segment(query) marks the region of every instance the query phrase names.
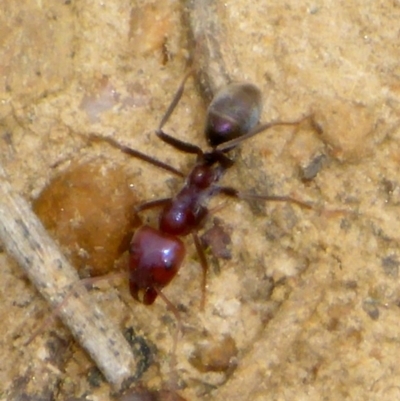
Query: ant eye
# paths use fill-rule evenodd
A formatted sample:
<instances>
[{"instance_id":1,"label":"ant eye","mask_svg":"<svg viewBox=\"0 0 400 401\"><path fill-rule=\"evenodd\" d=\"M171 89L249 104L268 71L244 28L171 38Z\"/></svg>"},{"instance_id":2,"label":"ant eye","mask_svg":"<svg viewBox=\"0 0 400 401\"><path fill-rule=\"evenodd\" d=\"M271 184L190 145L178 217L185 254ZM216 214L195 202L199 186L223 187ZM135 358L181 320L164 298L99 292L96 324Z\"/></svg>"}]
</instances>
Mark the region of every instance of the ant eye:
<instances>
[{"instance_id":1,"label":"ant eye","mask_svg":"<svg viewBox=\"0 0 400 401\"><path fill-rule=\"evenodd\" d=\"M209 107L207 112L205 132L208 143L213 147L230 140L239 137L248 132L258 124L262 108L261 93L257 87L248 83L239 83L226 86L216 94Z\"/></svg>"}]
</instances>

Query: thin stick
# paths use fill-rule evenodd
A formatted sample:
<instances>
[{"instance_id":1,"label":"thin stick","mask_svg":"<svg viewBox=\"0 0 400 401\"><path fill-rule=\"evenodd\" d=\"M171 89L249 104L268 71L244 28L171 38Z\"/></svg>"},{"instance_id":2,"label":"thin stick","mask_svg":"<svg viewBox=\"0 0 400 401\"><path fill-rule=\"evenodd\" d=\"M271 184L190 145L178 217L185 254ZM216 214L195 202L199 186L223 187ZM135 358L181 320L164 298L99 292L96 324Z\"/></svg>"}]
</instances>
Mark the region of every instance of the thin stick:
<instances>
[{"instance_id":1,"label":"thin stick","mask_svg":"<svg viewBox=\"0 0 400 401\"><path fill-rule=\"evenodd\" d=\"M72 286L68 291L61 303L56 306L53 310L51 314L41 322L39 326L30 337L27 342L24 343L24 347L28 345L40 334L48 327L52 324L55 319L59 317L60 313L64 307L70 300L72 296L79 296L79 292L81 288L85 288L90 289L87 287L91 286L100 281L109 281L116 278L126 277L127 274L122 273L124 272L120 272L118 273L112 273L104 276L92 277L85 278L80 280L72 285Z\"/></svg>"},{"instance_id":2,"label":"thin stick","mask_svg":"<svg viewBox=\"0 0 400 401\"><path fill-rule=\"evenodd\" d=\"M224 20L220 16L226 13L227 8L224 3L213 0L188 0L185 16L190 30L190 41L192 42L193 56L193 65L197 73L197 79L206 98L210 101L212 97L216 94L217 90L233 81L240 81L244 78L235 74L241 71L240 65L240 61L233 52L233 46L229 40L230 36L225 27Z\"/></svg>"},{"instance_id":3,"label":"thin stick","mask_svg":"<svg viewBox=\"0 0 400 401\"><path fill-rule=\"evenodd\" d=\"M9 255L13 257L24 270L29 278L46 300L54 307L61 303L67 294L71 284L79 280L77 273L58 249L54 241L50 238L39 220L30 208L27 202L14 192L6 177L4 170L0 164L0 239ZM82 287L78 297L73 297L63 306L59 312L60 317L79 343L85 348L109 382L118 390L128 382L136 371L136 364L129 346L123 336L93 303L86 290Z\"/></svg>"}]
</instances>

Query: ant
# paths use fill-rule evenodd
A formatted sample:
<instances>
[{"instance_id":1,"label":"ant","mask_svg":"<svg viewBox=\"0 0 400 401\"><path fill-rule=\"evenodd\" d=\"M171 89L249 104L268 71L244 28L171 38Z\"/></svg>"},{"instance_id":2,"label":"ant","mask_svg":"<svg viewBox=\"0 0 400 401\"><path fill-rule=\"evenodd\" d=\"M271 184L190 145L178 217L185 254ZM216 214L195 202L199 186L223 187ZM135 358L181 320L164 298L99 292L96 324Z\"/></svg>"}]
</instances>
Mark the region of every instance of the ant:
<instances>
[{"instance_id":1,"label":"ant","mask_svg":"<svg viewBox=\"0 0 400 401\"><path fill-rule=\"evenodd\" d=\"M158 296L163 299L180 322L179 315L176 309L161 290L172 281L180 268L186 253L185 246L180 237L192 236L203 272L201 309L204 309L205 299L206 280L208 265L204 249L198 234L210 213L206 205L210 198L219 194L238 199L290 202L306 208L312 207L308 204L287 196L273 196L239 191L235 188L218 185L218 182L226 171L233 166L234 160L228 157L227 153L246 140L274 126L289 125L299 125L305 118L293 122L277 121L259 124L262 107L261 92L256 86L250 83L232 83L221 89L215 96L208 107L205 124L205 135L211 150L205 152L199 147L171 136L162 130L181 99L187 79L193 74L191 69L185 76L160 122L156 132L158 138L179 151L195 155L197 158L194 166L187 175L168 164L119 143L113 139L91 134L90 139L103 141L129 155L159 167L185 179L185 183L179 192L173 197L154 200L140 204L134 209L138 213L154 208L161 208L158 229L143 224L135 232L129 246L129 282L130 292L133 298L147 305L152 305Z\"/></svg>"},{"instance_id":2,"label":"ant","mask_svg":"<svg viewBox=\"0 0 400 401\"><path fill-rule=\"evenodd\" d=\"M161 208L158 229L143 223L135 232L129 246L129 286L132 297L146 305L152 305L157 297L161 298L176 318L177 326L173 344L170 372L174 371L177 344L179 335L182 331L182 322L178 310L163 292L163 288L169 284L180 269L186 253L185 245L181 237L192 236L202 269L202 289L201 310L205 308L206 283L208 264L204 247L198 234L210 213L207 207L207 202L212 196L221 195L242 200L253 200L291 202L301 207L312 209L311 205L288 196L276 196L240 191L234 188L217 184L224 174L234 165L234 160L228 156L229 152L248 139L272 127L279 126L297 126L308 116L292 122L276 121L260 124L259 121L262 109L261 91L252 83L232 83L222 88L213 98L207 110L205 122L205 137L211 149L204 151L198 146L178 139L164 132L163 128L173 113L182 96L186 82L193 72L191 69L185 76L160 122L155 132L159 139L181 152L196 155L196 161L190 172L185 174L172 166L153 157L119 143L115 139L94 134L89 134L89 140L105 142L124 153L163 169L185 180L181 190L173 197L147 201L135 207L136 214L155 208ZM73 288L52 314L51 319L74 292ZM82 279L79 284L92 283L102 278ZM38 329L30 338L26 344L30 343L42 329Z\"/></svg>"}]
</instances>

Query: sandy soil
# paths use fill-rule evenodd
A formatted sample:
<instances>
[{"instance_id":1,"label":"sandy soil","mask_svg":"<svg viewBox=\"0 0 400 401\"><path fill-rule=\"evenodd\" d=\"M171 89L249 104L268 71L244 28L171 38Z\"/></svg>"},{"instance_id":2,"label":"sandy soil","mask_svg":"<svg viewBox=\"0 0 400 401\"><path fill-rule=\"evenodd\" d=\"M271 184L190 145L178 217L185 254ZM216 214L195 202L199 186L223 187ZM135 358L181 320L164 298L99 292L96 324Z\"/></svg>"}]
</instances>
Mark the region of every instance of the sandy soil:
<instances>
[{"instance_id":1,"label":"sandy soil","mask_svg":"<svg viewBox=\"0 0 400 401\"><path fill-rule=\"evenodd\" d=\"M233 78L257 83L265 98L262 121L291 120L313 116L296 127L274 128L242 144L236 164L223 180L224 184L261 193L292 196L315 205L311 211L288 203L239 202L213 198L211 205L230 240L231 259L217 259L210 253L206 309L200 312L201 273L192 241L187 241L188 254L181 272L164 292L180 312L185 330L178 344L176 367L171 369L171 353L176 321L160 299L150 308L133 301L125 284L102 283L91 293L92 299L120 331L129 336L138 365L129 399L116 395L81 347L61 323L53 323L25 347L26 341L52 311L16 263L1 249L1 337L0 398L6 400L65 400L150 399L150 392L161 401L172 395L159 390L176 391L187 400L355 400L400 400L400 329L399 249L400 231L399 137L400 97L399 2L290 0L219 3L215 11L224 33L224 50L236 61L227 67ZM6 4L0 18L0 160L15 191L34 204L46 188L52 201L54 180L68 181L72 170L86 162L95 167L81 168L69 184L72 197L104 207L89 218L90 206L79 212L80 227L89 238L122 225L121 220L101 221L120 206L126 215L133 203L172 195L180 185L179 179L111 148L107 143L91 143L84 139L91 133L110 137L188 172L194 158L179 153L157 140L153 133L187 69L188 60L193 51L184 4L176 0L99 2L87 0L58 2L25 0ZM180 104L165 129L185 141L207 146L202 134L206 105L194 80L190 79ZM90 256L97 246L76 244L82 234L59 235L77 225L76 220L45 207L43 214L62 224L51 229L64 253L77 265L76 252ZM82 276L92 269L108 270L117 258L108 251L80 266ZM75 190L83 176L94 183L85 194ZM154 223L155 213L149 212L144 219ZM143 392L133 397L139 385ZM84 224L95 219L97 226Z\"/></svg>"}]
</instances>

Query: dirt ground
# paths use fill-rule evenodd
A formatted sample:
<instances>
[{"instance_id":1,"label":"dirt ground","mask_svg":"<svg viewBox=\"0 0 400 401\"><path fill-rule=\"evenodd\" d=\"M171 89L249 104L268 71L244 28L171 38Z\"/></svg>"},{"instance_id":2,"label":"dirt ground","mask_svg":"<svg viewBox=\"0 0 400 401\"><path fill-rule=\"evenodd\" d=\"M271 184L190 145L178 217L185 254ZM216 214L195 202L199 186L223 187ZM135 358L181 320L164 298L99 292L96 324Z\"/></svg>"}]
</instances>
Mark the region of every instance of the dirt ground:
<instances>
[{"instance_id":1,"label":"dirt ground","mask_svg":"<svg viewBox=\"0 0 400 401\"><path fill-rule=\"evenodd\" d=\"M215 211L204 229L221 228L228 247L216 245L226 258L218 258L208 249L209 269L205 311L200 311L201 273L193 241L187 239L187 257L177 278L165 290L166 295L179 310L184 330L179 340L175 365L170 361L176 321L161 299L147 307L132 300L125 281L100 283L90 293L92 301L129 340L137 366L129 391L123 396L108 384L84 350L60 322L52 322L27 346L26 342L51 314L51 309L12 258L0 247L1 278L0 307L1 331L0 400L165 400L180 396L187 400L400 400L400 328L399 246L400 242L400 50L400 1L259 0L214 3L214 16L221 27L224 56L231 79L256 83L264 97L262 121L306 119L297 126L273 128L243 143L236 155L236 164L224 177L223 184L264 194L291 196L314 205L311 210L290 203L242 201L220 198L211 200L210 209ZM172 196L181 183L178 177L116 151L106 142L88 140L90 133L111 138L188 172L194 158L170 148L155 137L154 132L197 50L188 20L202 23L187 3L179 0L59 1L4 2L0 19L0 162L14 191L30 202L58 242L61 249L84 276L94 271L99 275L125 264L120 245L130 230L132 203ZM165 128L170 134L206 148L202 133L207 105L195 78L189 79L182 100ZM143 213L143 221L154 224L157 211Z\"/></svg>"}]
</instances>

